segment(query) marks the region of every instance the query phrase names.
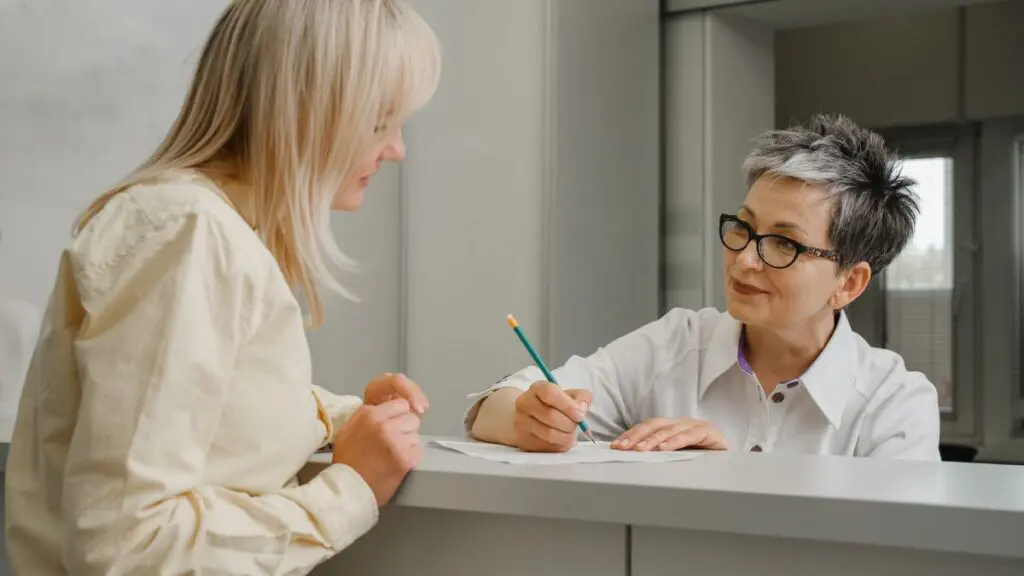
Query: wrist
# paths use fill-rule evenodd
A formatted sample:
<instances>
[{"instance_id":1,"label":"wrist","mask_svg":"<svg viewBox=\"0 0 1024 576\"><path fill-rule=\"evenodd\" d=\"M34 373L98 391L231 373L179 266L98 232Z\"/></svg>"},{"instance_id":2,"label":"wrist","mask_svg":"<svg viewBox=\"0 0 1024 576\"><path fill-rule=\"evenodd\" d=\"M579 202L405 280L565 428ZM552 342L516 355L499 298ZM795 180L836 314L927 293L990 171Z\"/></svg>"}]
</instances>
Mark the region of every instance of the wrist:
<instances>
[{"instance_id":1,"label":"wrist","mask_svg":"<svg viewBox=\"0 0 1024 576\"><path fill-rule=\"evenodd\" d=\"M502 388L495 391L481 402L471 429L472 436L478 440L511 446L515 445L515 432L514 428L516 399L523 392L516 388Z\"/></svg>"}]
</instances>

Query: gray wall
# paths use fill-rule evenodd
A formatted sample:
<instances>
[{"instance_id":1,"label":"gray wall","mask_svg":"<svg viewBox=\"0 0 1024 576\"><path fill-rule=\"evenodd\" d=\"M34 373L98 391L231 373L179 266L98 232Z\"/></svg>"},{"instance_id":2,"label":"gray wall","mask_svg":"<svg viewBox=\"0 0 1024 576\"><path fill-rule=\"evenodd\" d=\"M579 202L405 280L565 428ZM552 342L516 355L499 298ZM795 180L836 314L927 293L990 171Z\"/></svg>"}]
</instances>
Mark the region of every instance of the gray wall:
<instances>
[{"instance_id":1,"label":"gray wall","mask_svg":"<svg viewBox=\"0 0 1024 576\"><path fill-rule=\"evenodd\" d=\"M133 168L156 146L178 111L195 54L216 15L228 1L110 0L102 8L95 3L36 0L29 2L0 2L0 234L0 293L44 307L56 270L56 259L68 240L73 218L89 201Z\"/></svg>"},{"instance_id":2,"label":"gray wall","mask_svg":"<svg viewBox=\"0 0 1024 576\"><path fill-rule=\"evenodd\" d=\"M963 8L897 13L883 20L854 22L781 31L777 35L775 61L777 78L776 119L781 126L793 119L802 119L818 111L840 111L869 126L892 127L982 119L1024 114L1024 75L1020 74L1020 64L1024 59L1024 3L1010 1L979 4Z\"/></svg>"},{"instance_id":3,"label":"gray wall","mask_svg":"<svg viewBox=\"0 0 1024 576\"><path fill-rule=\"evenodd\" d=\"M343 278L344 283L359 298L358 302L347 301L330 294L326 295L326 323L309 334L315 382L329 389L358 393L368 380L381 373L397 370L401 363L402 339L403 239L401 211L400 168L393 164L385 164L372 181L366 193L366 201L358 213L337 213L332 216L332 226L339 245L346 254L357 261L360 270Z\"/></svg>"},{"instance_id":4,"label":"gray wall","mask_svg":"<svg viewBox=\"0 0 1024 576\"><path fill-rule=\"evenodd\" d=\"M666 28L666 171L665 302L670 307L724 307L724 279L720 244L717 237L718 216L724 212L734 212L745 197L746 188L741 165L754 137L773 126L775 83L773 71L773 38L771 29L748 20L718 15L713 12L696 12L670 18Z\"/></svg>"},{"instance_id":5,"label":"gray wall","mask_svg":"<svg viewBox=\"0 0 1024 576\"><path fill-rule=\"evenodd\" d=\"M546 301L549 347L551 361L561 363L572 353L588 354L613 339L656 318L659 313L661 247L660 218L660 114L659 3L655 0L551 0L552 67L547 72L554 108L547 118L554 142L546 159L549 171Z\"/></svg>"},{"instance_id":6,"label":"gray wall","mask_svg":"<svg viewBox=\"0 0 1024 576\"><path fill-rule=\"evenodd\" d=\"M430 107L412 121L407 132L409 158L400 170L406 218L407 370L430 393L433 408L424 427L434 433L461 433L466 393L484 387L530 360L503 320L512 313L553 365L575 352L586 353L658 315L658 3L654 0L624 3L617 0L496 0L455 4L447 0L422 0L417 4L440 35L446 56L442 87Z\"/></svg>"},{"instance_id":7,"label":"gray wall","mask_svg":"<svg viewBox=\"0 0 1024 576\"><path fill-rule=\"evenodd\" d=\"M522 358L508 334L504 316L514 312L527 330L537 333L541 320L543 222L545 121L546 2L506 0L454 4L446 0L422 0L416 3L440 36L446 54L440 90L429 108L413 119L407 131L408 159L401 169L407 221L407 373L427 389L433 404L425 426L437 432L460 433L466 392L498 379Z\"/></svg>"}]
</instances>

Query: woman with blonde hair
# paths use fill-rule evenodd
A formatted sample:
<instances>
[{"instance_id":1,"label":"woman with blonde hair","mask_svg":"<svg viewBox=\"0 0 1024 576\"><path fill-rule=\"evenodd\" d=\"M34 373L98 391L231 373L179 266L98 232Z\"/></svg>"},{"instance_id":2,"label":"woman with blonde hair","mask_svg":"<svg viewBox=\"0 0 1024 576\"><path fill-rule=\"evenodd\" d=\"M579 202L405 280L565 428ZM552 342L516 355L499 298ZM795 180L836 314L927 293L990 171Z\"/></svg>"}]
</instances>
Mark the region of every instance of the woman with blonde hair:
<instances>
[{"instance_id":1,"label":"woman with blonde hair","mask_svg":"<svg viewBox=\"0 0 1024 576\"><path fill-rule=\"evenodd\" d=\"M383 162L405 157L400 128L409 114L427 102L437 86L440 60L436 37L420 17L399 0L236 0L225 10L204 46L188 96L168 136L149 160L85 211L65 252L24 389L6 471L6 539L14 572L27 575L206 574L304 574L366 533L420 455L419 417L428 407L422 391L404 376L387 374L367 385L363 398L337 396L313 385L305 327L323 321L320 286L344 293L330 268L349 264L331 238L329 211L358 209L369 180ZM295 477L313 452L333 441L333 464L305 485ZM298 296L309 310L304 319Z\"/></svg>"}]
</instances>

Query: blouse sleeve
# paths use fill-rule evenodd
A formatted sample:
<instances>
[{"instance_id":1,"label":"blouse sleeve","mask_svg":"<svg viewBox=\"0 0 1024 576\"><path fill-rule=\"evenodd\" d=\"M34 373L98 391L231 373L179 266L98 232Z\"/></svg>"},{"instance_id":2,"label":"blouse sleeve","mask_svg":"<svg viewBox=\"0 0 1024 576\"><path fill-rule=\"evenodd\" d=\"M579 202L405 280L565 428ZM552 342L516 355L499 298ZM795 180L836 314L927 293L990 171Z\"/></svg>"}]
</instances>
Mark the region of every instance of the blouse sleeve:
<instances>
[{"instance_id":1,"label":"blouse sleeve","mask_svg":"<svg viewBox=\"0 0 1024 576\"><path fill-rule=\"evenodd\" d=\"M331 422L333 429L329 431L328 438L332 439L337 429L344 425L357 409L362 406L362 401L360 397L349 395L341 395L335 394L319 386L314 385L313 389L320 407L326 414L326 420Z\"/></svg>"},{"instance_id":2,"label":"blouse sleeve","mask_svg":"<svg viewBox=\"0 0 1024 576\"><path fill-rule=\"evenodd\" d=\"M869 457L936 461L941 460L939 449L940 435L940 414L936 389L924 376L918 373L911 373L866 417L859 448L861 454Z\"/></svg>"}]
</instances>

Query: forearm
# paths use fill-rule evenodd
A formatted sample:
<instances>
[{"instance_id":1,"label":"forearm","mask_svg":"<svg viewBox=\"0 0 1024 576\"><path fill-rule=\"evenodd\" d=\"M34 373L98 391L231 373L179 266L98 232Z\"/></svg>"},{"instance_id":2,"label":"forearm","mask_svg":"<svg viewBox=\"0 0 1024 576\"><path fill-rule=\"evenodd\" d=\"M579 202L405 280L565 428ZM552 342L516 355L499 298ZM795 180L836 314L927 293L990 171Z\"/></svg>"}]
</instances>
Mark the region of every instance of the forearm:
<instances>
[{"instance_id":1,"label":"forearm","mask_svg":"<svg viewBox=\"0 0 1024 576\"><path fill-rule=\"evenodd\" d=\"M468 423L472 437L480 441L510 445L514 445L514 416L516 400L524 391L515 387L507 387L498 389L481 401L477 409L475 416L471 414L472 421Z\"/></svg>"},{"instance_id":2,"label":"forearm","mask_svg":"<svg viewBox=\"0 0 1024 576\"><path fill-rule=\"evenodd\" d=\"M287 487L274 494L252 496L220 487L197 488L149 505L129 514L113 512L115 502L95 503L66 518L67 561L75 574L90 575L140 573L239 573L259 575L306 573L320 563L348 546L373 526L377 519L377 505L371 490L350 467L330 466L305 485Z\"/></svg>"}]
</instances>

